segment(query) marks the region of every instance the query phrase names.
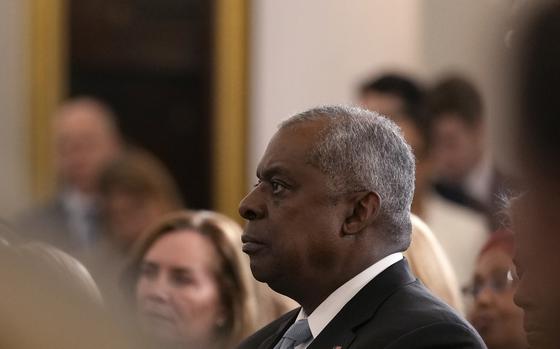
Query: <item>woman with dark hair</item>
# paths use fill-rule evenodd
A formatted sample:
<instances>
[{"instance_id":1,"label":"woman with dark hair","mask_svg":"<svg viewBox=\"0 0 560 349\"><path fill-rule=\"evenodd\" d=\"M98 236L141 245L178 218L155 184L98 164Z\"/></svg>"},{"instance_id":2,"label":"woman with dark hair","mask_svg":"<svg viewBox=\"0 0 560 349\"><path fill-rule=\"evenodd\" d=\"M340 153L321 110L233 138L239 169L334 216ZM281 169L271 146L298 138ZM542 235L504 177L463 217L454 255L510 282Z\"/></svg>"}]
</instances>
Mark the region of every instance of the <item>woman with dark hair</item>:
<instances>
[{"instance_id":1,"label":"woman with dark hair","mask_svg":"<svg viewBox=\"0 0 560 349\"><path fill-rule=\"evenodd\" d=\"M134 148L128 150L124 155L110 164L102 171L99 180L100 204L104 218L106 238L122 252L127 253L129 249L140 236L145 229L166 213L177 210L183 207L178 188L172 176L162 162L158 158L143 150Z\"/></svg>"}]
</instances>

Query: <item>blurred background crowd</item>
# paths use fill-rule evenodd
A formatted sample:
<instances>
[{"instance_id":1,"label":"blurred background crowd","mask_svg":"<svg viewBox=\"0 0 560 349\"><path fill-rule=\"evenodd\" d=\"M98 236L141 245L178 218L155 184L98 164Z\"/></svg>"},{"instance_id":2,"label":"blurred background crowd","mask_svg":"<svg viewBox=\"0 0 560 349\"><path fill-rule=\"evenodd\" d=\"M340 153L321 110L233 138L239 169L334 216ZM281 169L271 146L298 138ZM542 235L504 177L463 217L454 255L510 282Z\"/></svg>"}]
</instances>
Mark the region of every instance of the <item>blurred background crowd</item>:
<instances>
[{"instance_id":1,"label":"blurred background crowd","mask_svg":"<svg viewBox=\"0 0 560 349\"><path fill-rule=\"evenodd\" d=\"M522 310L513 301L519 278L513 265L515 252L514 233L537 229L554 234L558 194L558 113L555 80L560 76L558 24L525 22L539 1L503 0L405 0L344 2L332 0L297 1L105 0L0 1L0 61L1 152L0 213L4 219L0 238L1 282L0 291L0 348L43 348L157 346L200 348L232 348L245 336L297 305L253 279L240 246L241 220L236 211L239 201L254 181L255 166L278 122L294 113L321 104L354 104L382 114L398 123L417 160L412 246L406 253L414 271L427 287L469 319L490 348L528 348ZM547 262L549 277L559 274L553 260ZM534 239L526 233L521 241L529 247ZM558 6L537 13L554 13L560 19ZM534 216L514 215L534 210ZM36 330L36 337L20 332Z\"/></svg>"}]
</instances>

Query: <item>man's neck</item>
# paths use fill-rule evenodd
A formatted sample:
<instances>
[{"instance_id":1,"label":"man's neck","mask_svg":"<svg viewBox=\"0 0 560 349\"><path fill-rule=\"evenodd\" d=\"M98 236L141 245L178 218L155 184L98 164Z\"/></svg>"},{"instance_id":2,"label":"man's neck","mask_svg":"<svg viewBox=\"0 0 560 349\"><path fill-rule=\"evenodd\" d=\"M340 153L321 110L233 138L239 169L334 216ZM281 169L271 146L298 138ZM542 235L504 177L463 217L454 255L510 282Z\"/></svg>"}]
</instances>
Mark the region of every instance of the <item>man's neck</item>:
<instances>
[{"instance_id":1,"label":"man's neck","mask_svg":"<svg viewBox=\"0 0 560 349\"><path fill-rule=\"evenodd\" d=\"M360 263L355 262L352 267L339 270L332 270L321 277L314 277L313 280L306 278L306 280L299 283L302 287L292 293L287 295L292 298L301 305L306 314L310 314L334 292L340 287L362 272L388 255L387 253L380 257L370 258ZM336 274L336 278L332 277ZM341 265L345 265L343 262Z\"/></svg>"},{"instance_id":2,"label":"man's neck","mask_svg":"<svg viewBox=\"0 0 560 349\"><path fill-rule=\"evenodd\" d=\"M403 253L392 253L362 271L340 286L330 294L321 303L308 313L304 307L300 312L298 318L308 318L311 330L314 336L317 336L326 326L346 305L350 301L361 292L363 288L371 282L388 268L403 259Z\"/></svg>"}]
</instances>

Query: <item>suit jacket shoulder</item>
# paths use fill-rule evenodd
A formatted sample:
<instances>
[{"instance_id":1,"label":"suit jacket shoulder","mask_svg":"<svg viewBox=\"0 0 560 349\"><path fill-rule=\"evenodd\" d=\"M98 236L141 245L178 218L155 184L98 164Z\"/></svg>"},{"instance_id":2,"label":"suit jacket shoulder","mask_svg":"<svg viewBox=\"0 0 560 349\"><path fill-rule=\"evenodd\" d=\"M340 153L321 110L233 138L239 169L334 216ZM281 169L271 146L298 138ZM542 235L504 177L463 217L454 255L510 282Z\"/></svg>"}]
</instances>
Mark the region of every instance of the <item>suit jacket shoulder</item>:
<instances>
[{"instance_id":1,"label":"suit jacket shoulder","mask_svg":"<svg viewBox=\"0 0 560 349\"><path fill-rule=\"evenodd\" d=\"M435 297L418 281L411 274L407 262L403 260L390 267L365 286L355 297L351 299L335 317L313 341L307 348L311 349L350 348L354 349L365 348L405 349L444 348L484 349L485 346L475 330L451 308ZM257 332L243 343L239 348L245 349L252 348L259 349L272 348L286 330L295 320L298 310L289 313Z\"/></svg>"},{"instance_id":2,"label":"suit jacket shoulder","mask_svg":"<svg viewBox=\"0 0 560 349\"><path fill-rule=\"evenodd\" d=\"M357 348L418 349L437 348L462 348L467 349L486 348L482 340L476 331L458 314L450 307L434 296L417 280L395 291L377 310L374 316L354 329L355 339L351 347Z\"/></svg>"}]
</instances>

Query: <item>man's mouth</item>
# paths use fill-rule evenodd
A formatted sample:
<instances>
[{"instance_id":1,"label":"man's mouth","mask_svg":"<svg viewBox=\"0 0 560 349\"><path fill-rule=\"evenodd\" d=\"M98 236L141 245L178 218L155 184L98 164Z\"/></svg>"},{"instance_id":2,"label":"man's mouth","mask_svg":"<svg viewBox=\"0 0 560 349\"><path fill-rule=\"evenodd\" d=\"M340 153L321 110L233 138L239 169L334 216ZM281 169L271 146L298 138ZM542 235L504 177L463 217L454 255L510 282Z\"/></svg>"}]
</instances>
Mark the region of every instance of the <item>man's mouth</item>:
<instances>
[{"instance_id":1,"label":"man's mouth","mask_svg":"<svg viewBox=\"0 0 560 349\"><path fill-rule=\"evenodd\" d=\"M260 251L266 247L266 245L262 242L248 235L243 235L241 239L243 244L242 247L242 251L247 254L250 255L258 253Z\"/></svg>"}]
</instances>

